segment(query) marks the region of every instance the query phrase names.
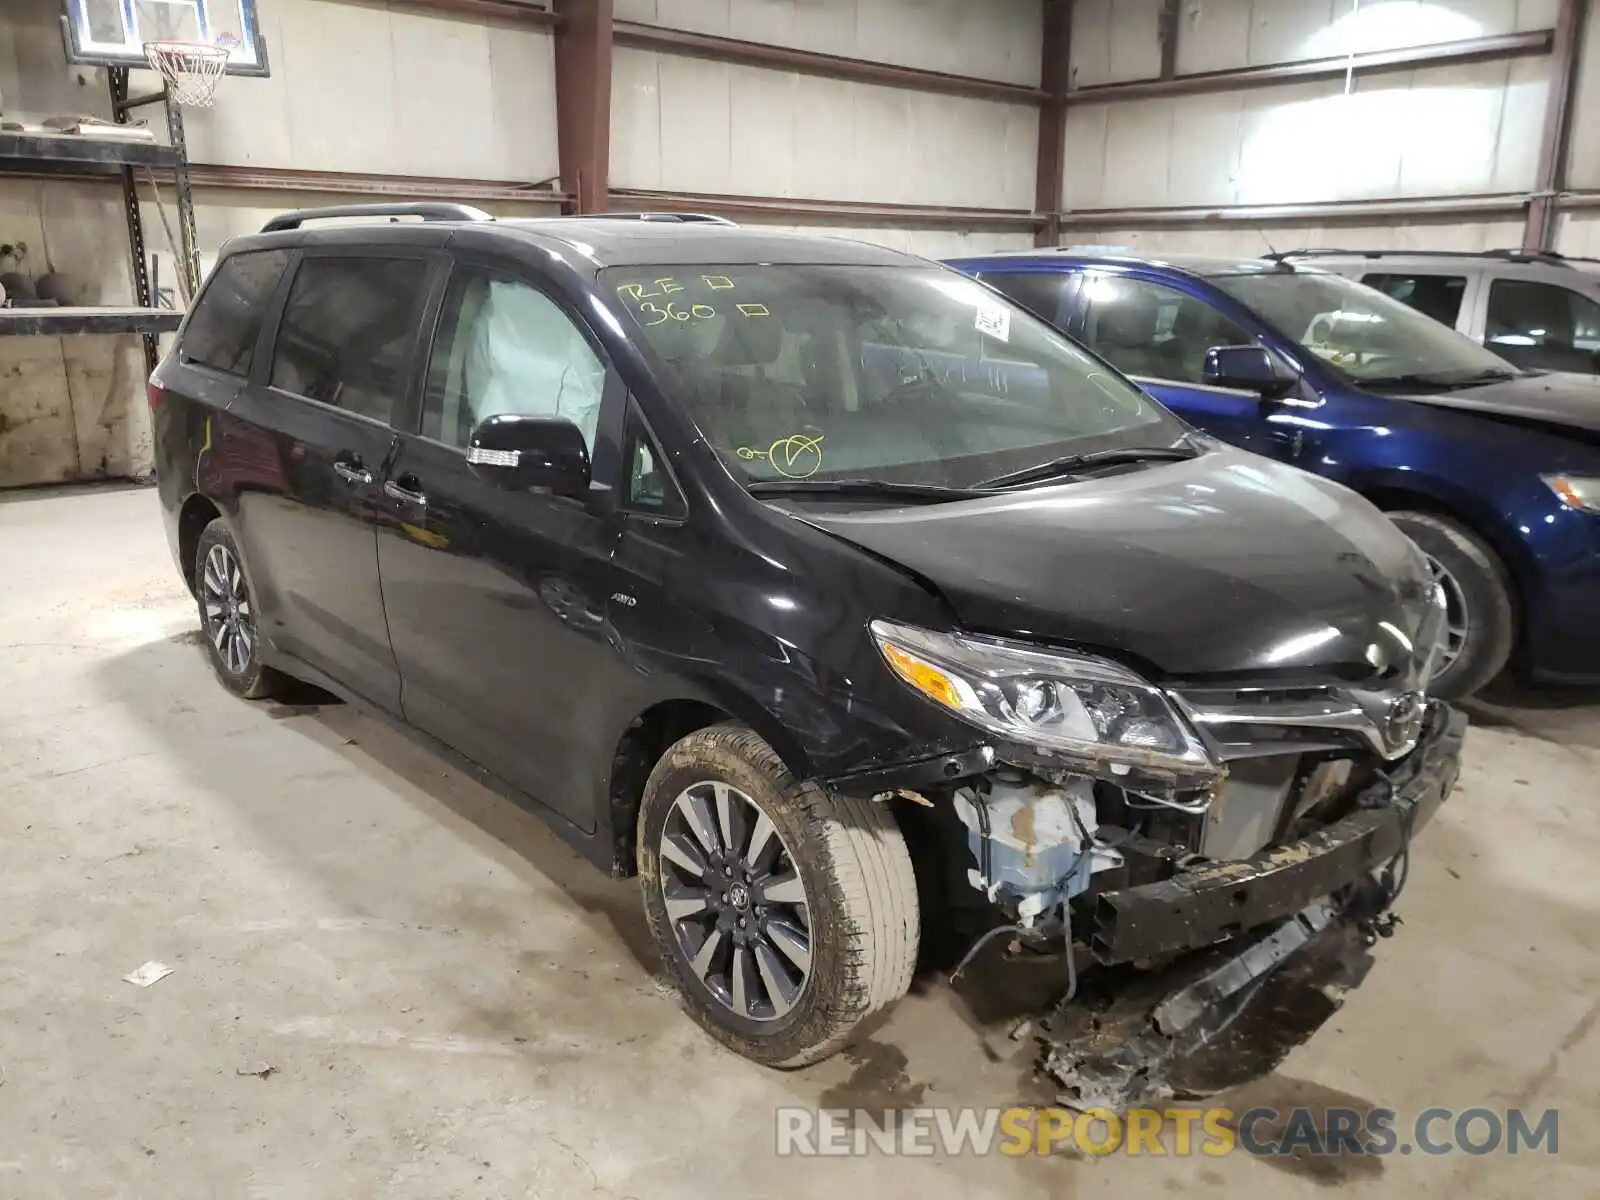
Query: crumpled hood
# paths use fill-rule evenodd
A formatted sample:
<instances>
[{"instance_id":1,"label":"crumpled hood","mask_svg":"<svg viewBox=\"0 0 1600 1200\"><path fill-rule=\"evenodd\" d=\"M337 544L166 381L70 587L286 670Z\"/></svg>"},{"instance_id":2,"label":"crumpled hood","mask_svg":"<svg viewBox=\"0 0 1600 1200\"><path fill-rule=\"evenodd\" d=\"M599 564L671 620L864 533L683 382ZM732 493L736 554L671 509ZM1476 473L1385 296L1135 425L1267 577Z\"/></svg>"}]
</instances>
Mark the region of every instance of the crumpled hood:
<instances>
[{"instance_id":1,"label":"crumpled hood","mask_svg":"<svg viewBox=\"0 0 1600 1200\"><path fill-rule=\"evenodd\" d=\"M1520 416L1556 425L1600 433L1600 377L1565 373L1551 373L1521 377L1510 380L1446 393L1406 393L1398 398L1426 405L1494 415Z\"/></svg>"},{"instance_id":2,"label":"crumpled hood","mask_svg":"<svg viewBox=\"0 0 1600 1200\"><path fill-rule=\"evenodd\" d=\"M840 514L795 504L794 515L924 576L943 593L966 628L1000 635L1054 641L1136 655L1168 677L1336 669L1345 679L1373 676L1375 660L1386 667L1410 663L1420 626L1431 617L1433 589L1420 553L1375 507L1337 484L1255 455L1223 448L1186 462L1153 464L1114 476L1019 491L1013 496Z\"/></svg>"}]
</instances>

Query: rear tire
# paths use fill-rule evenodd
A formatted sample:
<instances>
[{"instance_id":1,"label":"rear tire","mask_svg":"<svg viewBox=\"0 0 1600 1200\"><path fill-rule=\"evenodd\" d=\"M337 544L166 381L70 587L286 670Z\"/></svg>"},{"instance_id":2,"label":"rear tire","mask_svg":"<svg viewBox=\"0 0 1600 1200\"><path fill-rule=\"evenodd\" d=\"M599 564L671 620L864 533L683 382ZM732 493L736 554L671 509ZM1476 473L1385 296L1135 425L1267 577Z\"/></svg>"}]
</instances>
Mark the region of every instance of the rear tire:
<instances>
[{"instance_id":1,"label":"rear tire","mask_svg":"<svg viewBox=\"0 0 1600 1200\"><path fill-rule=\"evenodd\" d=\"M796 782L770 745L743 725L723 724L690 734L667 750L646 783L638 821L638 867L650 930L690 1016L720 1042L764 1065L790 1069L822 1060L841 1048L864 1020L896 1003L909 988L917 956L920 925L915 874L904 840L885 805L832 793L813 782ZM790 903L777 899L779 878Z\"/></svg>"},{"instance_id":2,"label":"rear tire","mask_svg":"<svg viewBox=\"0 0 1600 1200\"><path fill-rule=\"evenodd\" d=\"M1389 512L1390 519L1422 549L1445 588L1453 645L1459 645L1455 658L1437 672L1429 688L1431 694L1448 701L1472 695L1504 670L1515 644L1515 608L1509 574L1494 551L1471 531L1450 518L1414 511Z\"/></svg>"},{"instance_id":3,"label":"rear tire","mask_svg":"<svg viewBox=\"0 0 1600 1200\"><path fill-rule=\"evenodd\" d=\"M219 679L229 690L246 699L269 698L280 694L286 678L262 662L262 642L259 630L255 594L243 556L224 521L217 517L206 526L198 538L194 572L196 601L210 662Z\"/></svg>"}]
</instances>

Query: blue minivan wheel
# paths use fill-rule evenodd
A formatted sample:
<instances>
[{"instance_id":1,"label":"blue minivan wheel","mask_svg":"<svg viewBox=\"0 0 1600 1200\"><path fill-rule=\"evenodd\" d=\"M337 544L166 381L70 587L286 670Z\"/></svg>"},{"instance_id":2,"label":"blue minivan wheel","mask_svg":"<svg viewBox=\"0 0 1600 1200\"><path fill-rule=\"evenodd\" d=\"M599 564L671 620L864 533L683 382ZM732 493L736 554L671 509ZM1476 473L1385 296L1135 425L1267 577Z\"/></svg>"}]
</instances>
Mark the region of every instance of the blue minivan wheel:
<instances>
[{"instance_id":1,"label":"blue minivan wheel","mask_svg":"<svg viewBox=\"0 0 1600 1200\"><path fill-rule=\"evenodd\" d=\"M1505 669L1515 643L1515 608L1508 575L1496 554L1477 536L1453 519L1429 513L1397 510L1388 514L1391 520L1418 545L1428 559L1430 568L1445 594L1449 632L1445 656L1430 685L1429 692L1442 699L1455 700L1472 695Z\"/></svg>"}]
</instances>

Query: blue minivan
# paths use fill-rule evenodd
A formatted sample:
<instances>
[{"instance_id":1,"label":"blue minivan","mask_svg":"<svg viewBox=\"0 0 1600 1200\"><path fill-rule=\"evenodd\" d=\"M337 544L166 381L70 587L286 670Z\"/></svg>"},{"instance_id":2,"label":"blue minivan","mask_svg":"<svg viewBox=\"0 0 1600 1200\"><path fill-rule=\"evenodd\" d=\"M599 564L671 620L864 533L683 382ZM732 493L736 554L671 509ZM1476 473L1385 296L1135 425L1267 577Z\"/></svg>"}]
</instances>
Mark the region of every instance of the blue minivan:
<instances>
[{"instance_id":1,"label":"blue minivan","mask_svg":"<svg viewBox=\"0 0 1600 1200\"><path fill-rule=\"evenodd\" d=\"M1449 328L1364 285L1293 262L1171 256L1157 260L1100 250L1062 249L959 259L948 264L985 281L1078 340L1192 424L1228 442L1336 480L1376 502L1424 550L1447 598L1450 632L1445 662L1432 690L1446 699L1470 695L1509 665L1534 681L1600 682L1600 381L1593 377L1522 371Z\"/></svg>"}]
</instances>

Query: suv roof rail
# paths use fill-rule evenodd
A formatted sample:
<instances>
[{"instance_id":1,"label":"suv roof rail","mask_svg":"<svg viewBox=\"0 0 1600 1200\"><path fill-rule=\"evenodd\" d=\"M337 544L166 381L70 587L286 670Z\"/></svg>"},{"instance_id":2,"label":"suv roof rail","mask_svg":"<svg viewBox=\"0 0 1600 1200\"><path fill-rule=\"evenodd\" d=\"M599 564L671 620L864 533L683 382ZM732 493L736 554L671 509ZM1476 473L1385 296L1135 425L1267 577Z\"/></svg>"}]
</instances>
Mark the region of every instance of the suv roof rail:
<instances>
[{"instance_id":1,"label":"suv roof rail","mask_svg":"<svg viewBox=\"0 0 1600 1200\"><path fill-rule=\"evenodd\" d=\"M640 211L638 212L614 212L583 214L573 219L632 220L655 222L711 224L735 227L736 223L724 217L710 213L667 211Z\"/></svg>"},{"instance_id":2,"label":"suv roof rail","mask_svg":"<svg viewBox=\"0 0 1600 1200\"><path fill-rule=\"evenodd\" d=\"M309 221L329 219L386 217L390 218L415 217L425 221L494 221L493 215L469 205L439 202L397 202L333 206L289 211L270 219L262 228L263 233L297 229Z\"/></svg>"},{"instance_id":3,"label":"suv roof rail","mask_svg":"<svg viewBox=\"0 0 1600 1200\"><path fill-rule=\"evenodd\" d=\"M1478 251L1418 250L1405 249L1308 248L1299 250L1276 252L1261 256L1266 260L1278 262L1304 258L1329 257L1361 257L1374 260L1386 257L1447 258L1470 258L1493 259L1511 262L1539 262L1556 265L1584 262L1600 262L1600 259L1565 255L1552 251L1532 251L1515 248L1501 248Z\"/></svg>"}]
</instances>

